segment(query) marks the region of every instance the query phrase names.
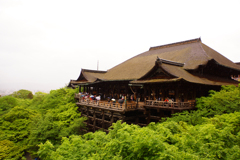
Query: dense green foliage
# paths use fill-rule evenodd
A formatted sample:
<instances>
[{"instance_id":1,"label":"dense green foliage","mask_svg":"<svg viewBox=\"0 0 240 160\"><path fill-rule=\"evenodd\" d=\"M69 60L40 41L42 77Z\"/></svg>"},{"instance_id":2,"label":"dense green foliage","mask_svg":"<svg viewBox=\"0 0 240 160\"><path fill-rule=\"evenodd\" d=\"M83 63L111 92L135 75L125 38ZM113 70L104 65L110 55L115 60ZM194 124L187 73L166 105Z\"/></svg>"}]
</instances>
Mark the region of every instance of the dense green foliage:
<instances>
[{"instance_id":1,"label":"dense green foliage","mask_svg":"<svg viewBox=\"0 0 240 160\"><path fill-rule=\"evenodd\" d=\"M0 120L0 144L5 145L5 147L8 147L8 150L13 150L12 147L15 148L14 151L9 151L10 154L7 155L8 158L13 158L17 159L21 157L26 149L28 149L28 139L30 132L30 128L29 128L32 121L32 119L36 114L36 112L32 110L26 109L23 106L19 107L17 106L12 109L6 114L3 115Z\"/></svg>"},{"instance_id":2,"label":"dense green foliage","mask_svg":"<svg viewBox=\"0 0 240 160\"><path fill-rule=\"evenodd\" d=\"M240 112L234 112L236 113L226 114L212 118L206 119L203 124L194 126L186 124L185 122L165 122L156 124L152 123L146 127L141 128L135 125L128 125L119 121L114 125L112 130L107 134L101 131L86 134L82 136L71 136L68 138L63 138L62 143L56 150L52 144L48 141L44 144L41 144L39 152L40 156L44 159L52 160L59 159L65 160L70 159L147 159L167 159L165 160L174 159L240 159L240 126L239 128L240 120Z\"/></svg>"},{"instance_id":3,"label":"dense green foliage","mask_svg":"<svg viewBox=\"0 0 240 160\"><path fill-rule=\"evenodd\" d=\"M101 131L81 135L80 129L83 125L84 120L77 111L74 98L74 94L78 91L64 88L52 91L48 94L37 92L32 99L8 96L0 97L0 159L21 159L25 152L29 152L33 157L41 157L42 160L95 159L177 159L240 159L240 92L240 87L230 86L224 86L220 92L211 91L209 96L197 99L197 110L190 112L184 112L176 114L172 117L157 124L152 123L146 127L140 127L136 125L128 125L119 121L110 128L109 135Z\"/></svg>"},{"instance_id":4,"label":"dense green foliage","mask_svg":"<svg viewBox=\"0 0 240 160\"><path fill-rule=\"evenodd\" d=\"M78 91L76 90L62 88L57 90L52 91L48 94L38 92L34 95L32 99L19 97L15 99L15 96L6 96L0 98L0 108L1 106L0 115L0 159L19 159L23 156L25 152L30 152L33 156L37 156L38 145L47 141L51 141L52 144L56 146L60 144L62 137L67 137L76 134L76 135L80 134L79 128L83 126L83 118L80 118L80 114L77 110L77 106L75 105L74 94Z\"/></svg>"},{"instance_id":5,"label":"dense green foliage","mask_svg":"<svg viewBox=\"0 0 240 160\"><path fill-rule=\"evenodd\" d=\"M9 96L3 96L5 97L0 97L0 115L5 113L12 108L17 105L17 101L16 98Z\"/></svg>"}]
</instances>

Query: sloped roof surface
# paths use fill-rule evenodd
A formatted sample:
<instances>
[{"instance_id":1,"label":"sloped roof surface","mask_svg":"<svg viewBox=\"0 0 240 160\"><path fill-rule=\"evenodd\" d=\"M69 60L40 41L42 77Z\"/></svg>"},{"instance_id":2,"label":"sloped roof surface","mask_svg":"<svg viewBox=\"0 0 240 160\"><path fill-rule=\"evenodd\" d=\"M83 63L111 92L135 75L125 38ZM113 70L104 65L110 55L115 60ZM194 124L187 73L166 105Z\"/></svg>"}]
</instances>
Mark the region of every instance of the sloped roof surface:
<instances>
[{"instance_id":1,"label":"sloped roof surface","mask_svg":"<svg viewBox=\"0 0 240 160\"><path fill-rule=\"evenodd\" d=\"M232 68L238 70L240 70L240 66L239 66L235 63L231 61L216 51L212 49L206 45L202 43L201 44L204 50L209 56L210 57L216 61L220 64L226 67Z\"/></svg>"},{"instance_id":2,"label":"sloped roof surface","mask_svg":"<svg viewBox=\"0 0 240 160\"><path fill-rule=\"evenodd\" d=\"M137 79L139 79L148 73L155 66L156 58L163 59L176 63L181 63L185 65L181 66L177 66L169 64L163 64L161 66L164 70L178 78L177 80L183 79L190 82L197 83L213 85L222 85L232 83L232 81L211 79L190 74L187 70L192 70L196 69L201 65L206 65L210 60L214 60L220 65L240 71L240 66L234 63L228 59L206 45L202 43L200 38L171 44L153 47L152 47L147 51L136 56L114 67L107 71L99 71L82 69L81 73L77 81L83 81L94 82L97 80L107 81L122 80L128 80L136 82ZM155 82L157 80L151 80Z\"/></svg>"},{"instance_id":3,"label":"sloped roof surface","mask_svg":"<svg viewBox=\"0 0 240 160\"><path fill-rule=\"evenodd\" d=\"M171 65L166 64L162 64L162 68L166 70L169 73L175 76L183 79L189 82L202 84L211 85L226 85L233 84L237 84L239 83L235 81L230 79L224 78L225 79L221 78L207 75L195 75L191 74L187 71L182 68L184 67L179 67Z\"/></svg>"},{"instance_id":4,"label":"sloped roof surface","mask_svg":"<svg viewBox=\"0 0 240 160\"><path fill-rule=\"evenodd\" d=\"M183 69L190 70L197 69L199 65L206 65L209 60L213 59L220 64L227 67L235 69L240 71L240 67L228 59L212 49L207 46L201 42L201 39L195 39L187 41L181 42L161 46L152 47L146 52L140 54L116 66L111 69L102 77L106 80L111 80L118 79L125 80L138 79L144 75L155 65L155 61L157 57L175 62L184 63Z\"/></svg>"}]
</instances>

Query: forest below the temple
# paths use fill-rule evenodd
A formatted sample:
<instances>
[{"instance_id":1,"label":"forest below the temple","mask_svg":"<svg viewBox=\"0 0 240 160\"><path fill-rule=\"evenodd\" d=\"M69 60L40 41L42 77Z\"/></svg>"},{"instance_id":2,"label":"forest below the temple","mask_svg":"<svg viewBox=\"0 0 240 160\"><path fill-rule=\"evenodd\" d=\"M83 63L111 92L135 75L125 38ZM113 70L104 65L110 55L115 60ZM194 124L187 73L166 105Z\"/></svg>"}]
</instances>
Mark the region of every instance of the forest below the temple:
<instances>
[{"instance_id":1,"label":"forest below the temple","mask_svg":"<svg viewBox=\"0 0 240 160\"><path fill-rule=\"evenodd\" d=\"M208 97L202 97L197 99L197 110L178 113L167 119L163 119L158 123L151 123L145 127L140 127L137 125L128 125L119 121L109 128L108 134L102 131L98 131L94 133L82 134L81 129L84 125L85 118L81 117L75 102L74 95L79 89L73 89L63 88L51 91L49 94L38 92L33 95L30 91L24 90L20 90L10 95L1 97L0 100L0 160L14 159L12 160L26 159L26 154L30 154L32 158L39 158L42 160L77 160L92 159L103 160L112 159L116 160L155 159L220 159L240 159L240 84L238 87L232 86L223 86L220 92L210 91Z\"/></svg>"}]
</instances>

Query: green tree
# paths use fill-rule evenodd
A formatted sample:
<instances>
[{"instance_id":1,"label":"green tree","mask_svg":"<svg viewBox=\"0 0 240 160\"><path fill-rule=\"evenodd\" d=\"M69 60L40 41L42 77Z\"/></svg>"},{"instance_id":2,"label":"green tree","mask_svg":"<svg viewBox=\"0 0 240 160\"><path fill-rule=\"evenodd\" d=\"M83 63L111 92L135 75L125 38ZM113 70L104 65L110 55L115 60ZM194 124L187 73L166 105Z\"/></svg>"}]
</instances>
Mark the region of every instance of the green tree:
<instances>
[{"instance_id":1,"label":"green tree","mask_svg":"<svg viewBox=\"0 0 240 160\"><path fill-rule=\"evenodd\" d=\"M86 119L81 117L81 113L78 112L78 108L75 103L74 95L77 91L77 89L74 90L70 89L62 88L57 90L53 90L48 94L37 93L34 97L32 103L30 107L37 110L40 116L34 118L31 128L31 133L29 137L29 144L31 147L31 153L35 155L38 149L38 144L46 142L48 139L55 146L60 144L62 137L67 137L73 134L81 134L80 129L82 127L84 127L83 121Z\"/></svg>"},{"instance_id":2,"label":"green tree","mask_svg":"<svg viewBox=\"0 0 240 160\"><path fill-rule=\"evenodd\" d=\"M18 103L16 98L9 96L3 96L5 97L0 97L0 116L5 113L9 110L17 105Z\"/></svg>"},{"instance_id":3,"label":"green tree","mask_svg":"<svg viewBox=\"0 0 240 160\"><path fill-rule=\"evenodd\" d=\"M0 159L4 159L12 157L11 154L12 153L16 150L17 150L19 149L15 146L14 142L7 140L3 140L1 141L0 142Z\"/></svg>"},{"instance_id":4,"label":"green tree","mask_svg":"<svg viewBox=\"0 0 240 160\"><path fill-rule=\"evenodd\" d=\"M75 103L74 95L78 90L66 89L62 88L57 90L52 90L49 94L38 92L33 96L33 99L24 98L16 95L17 98L11 96L1 97L0 100L0 106L5 109L8 108L8 110L1 112L2 114L0 117L0 147L2 147L0 150L0 160L3 156L6 159L19 159L23 156L25 152L29 152L34 158L37 154L38 146L41 143L45 143L48 139L56 148L61 142L62 137L68 137L74 134L81 134L80 129L83 125L84 118L80 118L80 114L77 109L78 108Z\"/></svg>"},{"instance_id":5,"label":"green tree","mask_svg":"<svg viewBox=\"0 0 240 160\"><path fill-rule=\"evenodd\" d=\"M32 99L33 97L33 95L31 91L22 89L18 91L16 91L10 95L16 98L27 99Z\"/></svg>"},{"instance_id":6,"label":"green tree","mask_svg":"<svg viewBox=\"0 0 240 160\"><path fill-rule=\"evenodd\" d=\"M9 112L3 115L0 119L0 141L2 145L6 143L7 144L6 148L7 146L6 152L10 151L9 152L7 156L8 158L17 159L23 156L24 152L29 148L28 145L28 137L30 134L30 125L32 122L33 117L37 115L37 112L27 109L23 107L15 106L17 107L12 108ZM14 152L12 151L13 149L11 148L14 148Z\"/></svg>"},{"instance_id":7,"label":"green tree","mask_svg":"<svg viewBox=\"0 0 240 160\"><path fill-rule=\"evenodd\" d=\"M234 160L240 158L240 129L239 125L240 121L240 115L239 111L234 113L219 115L212 118L205 118L205 122L203 124L194 126L183 122L174 122L174 121L155 124L154 122L145 127L140 127L136 125L128 125L119 121L113 125L108 135L101 131L93 133L88 133L82 136L73 135L73 136L63 138L60 146L58 147L54 146L50 141L41 144L38 152L41 158L50 160L61 159L63 160L72 159L78 160L83 159L96 159L100 160L115 159L127 160L136 159L162 159L167 160L172 159L230 159Z\"/></svg>"}]
</instances>

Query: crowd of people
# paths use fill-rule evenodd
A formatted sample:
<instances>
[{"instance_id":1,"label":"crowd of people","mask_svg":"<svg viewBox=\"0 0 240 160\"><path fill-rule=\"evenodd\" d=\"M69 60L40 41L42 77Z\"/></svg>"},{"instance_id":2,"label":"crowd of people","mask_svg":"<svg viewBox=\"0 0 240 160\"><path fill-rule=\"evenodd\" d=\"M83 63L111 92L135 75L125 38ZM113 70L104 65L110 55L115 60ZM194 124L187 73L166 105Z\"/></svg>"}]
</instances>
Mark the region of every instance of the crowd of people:
<instances>
[{"instance_id":1,"label":"crowd of people","mask_svg":"<svg viewBox=\"0 0 240 160\"><path fill-rule=\"evenodd\" d=\"M119 97L117 101L118 103L123 104L125 100L135 101L134 95L126 95L126 96L121 94L118 96L107 96L107 98L104 94L103 96L103 100L107 100L110 104L110 102L115 103L116 103L116 98L114 97ZM98 95L90 94L86 92L80 92L79 95L83 100L85 99L89 100L93 100L100 101L101 99L101 95ZM163 101L168 102L174 102L174 98L165 97L167 98ZM161 101L162 99L160 98L157 100Z\"/></svg>"},{"instance_id":2,"label":"crowd of people","mask_svg":"<svg viewBox=\"0 0 240 160\"><path fill-rule=\"evenodd\" d=\"M101 95L98 95L90 94L86 92L81 92L79 93L78 93L80 98L84 100L93 100L100 101L101 99ZM119 96L111 96L105 97L107 96L103 95L103 100L107 100L109 102L116 103L116 98L114 98ZM122 95L120 94L117 102L121 104L125 103L124 102L127 98L125 95ZM131 98L131 100L133 100L133 96L132 96L128 98Z\"/></svg>"},{"instance_id":3,"label":"crowd of people","mask_svg":"<svg viewBox=\"0 0 240 160\"><path fill-rule=\"evenodd\" d=\"M99 94L98 96L96 95L91 94L91 96L89 93L85 92L79 92L79 96L83 99L93 100L100 101L101 100L101 96Z\"/></svg>"}]
</instances>

